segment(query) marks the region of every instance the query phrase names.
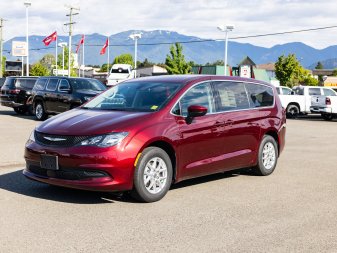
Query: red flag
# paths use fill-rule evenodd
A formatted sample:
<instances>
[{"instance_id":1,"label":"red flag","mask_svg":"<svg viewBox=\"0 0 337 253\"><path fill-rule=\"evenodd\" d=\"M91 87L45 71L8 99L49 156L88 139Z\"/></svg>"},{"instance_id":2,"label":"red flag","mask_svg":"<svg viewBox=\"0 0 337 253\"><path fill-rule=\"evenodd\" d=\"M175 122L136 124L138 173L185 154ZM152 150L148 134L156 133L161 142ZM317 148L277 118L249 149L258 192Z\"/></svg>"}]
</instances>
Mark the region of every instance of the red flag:
<instances>
[{"instance_id":1,"label":"red flag","mask_svg":"<svg viewBox=\"0 0 337 253\"><path fill-rule=\"evenodd\" d=\"M76 49L76 53L78 53L79 47L80 49L81 44L84 44L84 35L82 35L81 39L78 44Z\"/></svg>"},{"instance_id":2,"label":"red flag","mask_svg":"<svg viewBox=\"0 0 337 253\"><path fill-rule=\"evenodd\" d=\"M108 46L109 42L108 37L100 52L101 55L105 54L106 50L106 49Z\"/></svg>"},{"instance_id":3,"label":"red flag","mask_svg":"<svg viewBox=\"0 0 337 253\"><path fill-rule=\"evenodd\" d=\"M48 36L42 40L45 45L45 46L49 46L50 43L57 40L57 33L55 30L55 32Z\"/></svg>"}]
</instances>

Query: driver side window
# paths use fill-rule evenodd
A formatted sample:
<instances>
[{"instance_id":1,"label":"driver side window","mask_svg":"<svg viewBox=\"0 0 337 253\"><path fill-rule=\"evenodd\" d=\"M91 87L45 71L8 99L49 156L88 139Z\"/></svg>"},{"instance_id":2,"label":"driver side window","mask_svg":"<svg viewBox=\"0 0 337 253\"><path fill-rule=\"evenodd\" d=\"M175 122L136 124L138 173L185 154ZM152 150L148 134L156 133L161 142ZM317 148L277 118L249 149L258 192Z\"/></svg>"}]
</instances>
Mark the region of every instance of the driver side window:
<instances>
[{"instance_id":1,"label":"driver side window","mask_svg":"<svg viewBox=\"0 0 337 253\"><path fill-rule=\"evenodd\" d=\"M211 88L209 83L203 83L197 85L192 88L182 97L180 101L181 109L181 115L185 117L187 116L188 107L192 105L197 105L202 106L207 108L207 114L214 112L214 106L212 96Z\"/></svg>"}]
</instances>

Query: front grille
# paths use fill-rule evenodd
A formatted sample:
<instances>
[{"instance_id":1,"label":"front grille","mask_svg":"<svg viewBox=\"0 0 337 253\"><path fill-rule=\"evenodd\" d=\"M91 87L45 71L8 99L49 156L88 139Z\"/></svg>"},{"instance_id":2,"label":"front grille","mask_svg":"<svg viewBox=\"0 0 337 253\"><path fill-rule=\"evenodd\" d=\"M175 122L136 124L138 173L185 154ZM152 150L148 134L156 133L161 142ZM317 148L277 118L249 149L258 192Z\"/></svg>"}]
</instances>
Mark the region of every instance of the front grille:
<instances>
[{"instance_id":1,"label":"front grille","mask_svg":"<svg viewBox=\"0 0 337 253\"><path fill-rule=\"evenodd\" d=\"M90 136L73 136L59 135L55 135L47 134L35 131L35 139L37 143L43 145L47 146L60 147L68 147L73 146L82 141L88 138Z\"/></svg>"},{"instance_id":2,"label":"front grille","mask_svg":"<svg viewBox=\"0 0 337 253\"><path fill-rule=\"evenodd\" d=\"M58 170L47 170L35 165L28 165L27 168L29 171L36 175L48 178L54 178L68 180L80 180L92 178L108 177L109 175L105 172L104 171L92 170L74 169L68 168L62 168Z\"/></svg>"}]
</instances>

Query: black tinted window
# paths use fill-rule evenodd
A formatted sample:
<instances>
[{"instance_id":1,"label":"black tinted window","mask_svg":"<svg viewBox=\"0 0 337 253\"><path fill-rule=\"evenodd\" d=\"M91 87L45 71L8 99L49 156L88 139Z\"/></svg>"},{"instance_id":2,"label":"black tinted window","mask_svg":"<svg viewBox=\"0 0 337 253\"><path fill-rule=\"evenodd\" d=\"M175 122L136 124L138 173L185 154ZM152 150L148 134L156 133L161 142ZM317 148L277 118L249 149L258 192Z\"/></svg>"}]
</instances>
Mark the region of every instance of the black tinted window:
<instances>
[{"instance_id":1,"label":"black tinted window","mask_svg":"<svg viewBox=\"0 0 337 253\"><path fill-rule=\"evenodd\" d=\"M67 80L63 79L60 81L59 88L59 90L69 90L70 88L70 86Z\"/></svg>"},{"instance_id":2,"label":"black tinted window","mask_svg":"<svg viewBox=\"0 0 337 253\"><path fill-rule=\"evenodd\" d=\"M15 79L13 78L6 78L4 85L4 88L6 86L8 88L14 88L15 86Z\"/></svg>"},{"instance_id":3,"label":"black tinted window","mask_svg":"<svg viewBox=\"0 0 337 253\"><path fill-rule=\"evenodd\" d=\"M16 87L20 87L28 89L32 89L34 87L36 80L37 79L22 79L18 78L16 81Z\"/></svg>"},{"instance_id":4,"label":"black tinted window","mask_svg":"<svg viewBox=\"0 0 337 253\"><path fill-rule=\"evenodd\" d=\"M309 88L309 95L321 95L320 88Z\"/></svg>"},{"instance_id":5,"label":"black tinted window","mask_svg":"<svg viewBox=\"0 0 337 253\"><path fill-rule=\"evenodd\" d=\"M45 87L48 79L44 78L41 78L37 79L37 80L35 84L34 89L39 90L44 90Z\"/></svg>"},{"instance_id":6,"label":"black tinted window","mask_svg":"<svg viewBox=\"0 0 337 253\"><path fill-rule=\"evenodd\" d=\"M249 104L247 96L244 85L243 83L229 82L215 82L214 84L215 90L217 93L217 111L227 111L232 110L247 109L249 108Z\"/></svg>"},{"instance_id":7,"label":"black tinted window","mask_svg":"<svg viewBox=\"0 0 337 253\"><path fill-rule=\"evenodd\" d=\"M74 90L89 90L98 91L102 91L106 90L106 88L100 81L93 79L71 79L70 81Z\"/></svg>"},{"instance_id":8,"label":"black tinted window","mask_svg":"<svg viewBox=\"0 0 337 253\"><path fill-rule=\"evenodd\" d=\"M262 85L256 84L248 83L245 85L247 90L249 99L250 101L251 107L257 107L272 106L274 102L274 99L273 92L272 88L264 85Z\"/></svg>"},{"instance_id":9,"label":"black tinted window","mask_svg":"<svg viewBox=\"0 0 337 253\"><path fill-rule=\"evenodd\" d=\"M59 80L57 79L50 79L47 85L46 90L51 91L55 91Z\"/></svg>"}]
</instances>

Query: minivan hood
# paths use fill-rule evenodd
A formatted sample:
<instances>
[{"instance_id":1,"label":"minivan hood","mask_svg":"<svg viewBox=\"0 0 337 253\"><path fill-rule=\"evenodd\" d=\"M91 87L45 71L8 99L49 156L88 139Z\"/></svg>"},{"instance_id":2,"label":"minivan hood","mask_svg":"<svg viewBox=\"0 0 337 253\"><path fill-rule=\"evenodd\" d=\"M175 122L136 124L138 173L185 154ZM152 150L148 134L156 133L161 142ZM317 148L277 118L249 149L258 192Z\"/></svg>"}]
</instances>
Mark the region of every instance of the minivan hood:
<instances>
[{"instance_id":1,"label":"minivan hood","mask_svg":"<svg viewBox=\"0 0 337 253\"><path fill-rule=\"evenodd\" d=\"M133 125L140 124L154 113L148 112L136 112L118 111L114 111L92 110L77 108L50 118L37 127L36 131L44 133L59 135L92 135L103 134L115 131L126 131Z\"/></svg>"}]
</instances>

